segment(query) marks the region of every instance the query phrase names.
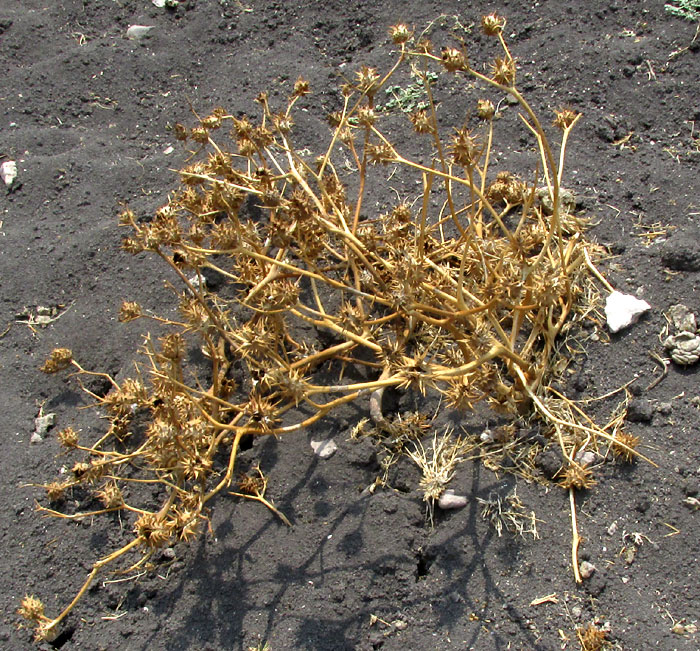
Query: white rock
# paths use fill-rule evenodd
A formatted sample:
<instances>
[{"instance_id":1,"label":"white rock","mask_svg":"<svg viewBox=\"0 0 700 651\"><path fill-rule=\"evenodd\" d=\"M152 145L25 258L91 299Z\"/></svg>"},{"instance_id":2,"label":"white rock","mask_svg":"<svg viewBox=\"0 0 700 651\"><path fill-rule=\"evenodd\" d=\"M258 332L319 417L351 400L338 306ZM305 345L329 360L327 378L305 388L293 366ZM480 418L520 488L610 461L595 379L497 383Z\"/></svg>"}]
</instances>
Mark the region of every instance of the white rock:
<instances>
[{"instance_id":1,"label":"white rock","mask_svg":"<svg viewBox=\"0 0 700 651\"><path fill-rule=\"evenodd\" d=\"M36 432L34 432L31 437L30 439L30 443L33 444L37 444L42 442L43 440L42 436L40 435Z\"/></svg>"},{"instance_id":2,"label":"white rock","mask_svg":"<svg viewBox=\"0 0 700 651\"><path fill-rule=\"evenodd\" d=\"M605 306L605 312L608 326L611 332L616 333L634 323L638 320L639 316L652 308L647 302L639 299L631 295L623 294L617 291L613 291L607 298Z\"/></svg>"},{"instance_id":3,"label":"white rock","mask_svg":"<svg viewBox=\"0 0 700 651\"><path fill-rule=\"evenodd\" d=\"M141 38L148 34L153 28L153 26L133 25L127 29L126 34L127 38L136 40Z\"/></svg>"},{"instance_id":4,"label":"white rock","mask_svg":"<svg viewBox=\"0 0 700 651\"><path fill-rule=\"evenodd\" d=\"M6 186L6 187L10 187L14 181L17 176L17 165L15 161L4 161L0 167L0 175Z\"/></svg>"},{"instance_id":5,"label":"white rock","mask_svg":"<svg viewBox=\"0 0 700 651\"><path fill-rule=\"evenodd\" d=\"M321 458L324 459L330 458L335 452L337 450L337 446L333 439L328 439L321 441L311 441L310 444L315 454Z\"/></svg>"},{"instance_id":6,"label":"white rock","mask_svg":"<svg viewBox=\"0 0 700 651\"><path fill-rule=\"evenodd\" d=\"M40 416L39 416L34 419L35 427L35 433L41 437L43 437L47 433L50 428L54 426L56 419L56 413L50 413Z\"/></svg>"},{"instance_id":7,"label":"white rock","mask_svg":"<svg viewBox=\"0 0 700 651\"><path fill-rule=\"evenodd\" d=\"M467 505L467 496L457 495L451 490L445 490L438 500L438 506L443 510L463 508Z\"/></svg>"},{"instance_id":8,"label":"white rock","mask_svg":"<svg viewBox=\"0 0 700 651\"><path fill-rule=\"evenodd\" d=\"M489 444L494 442L494 438L492 433L490 429L486 429L481 433L480 438L481 442L485 444Z\"/></svg>"}]
</instances>

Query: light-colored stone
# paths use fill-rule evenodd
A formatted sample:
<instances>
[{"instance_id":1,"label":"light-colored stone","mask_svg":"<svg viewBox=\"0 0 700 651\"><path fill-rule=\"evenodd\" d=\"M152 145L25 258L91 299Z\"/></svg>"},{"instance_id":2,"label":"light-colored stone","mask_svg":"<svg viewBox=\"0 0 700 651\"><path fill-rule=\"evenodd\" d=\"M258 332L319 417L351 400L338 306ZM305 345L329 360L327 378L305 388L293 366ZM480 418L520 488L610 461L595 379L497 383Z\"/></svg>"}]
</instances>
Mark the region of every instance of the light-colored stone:
<instances>
[{"instance_id":1,"label":"light-colored stone","mask_svg":"<svg viewBox=\"0 0 700 651\"><path fill-rule=\"evenodd\" d=\"M8 189L12 184L17 176L17 165L15 161L10 160L3 162L0 166L0 176Z\"/></svg>"},{"instance_id":2,"label":"light-colored stone","mask_svg":"<svg viewBox=\"0 0 700 651\"><path fill-rule=\"evenodd\" d=\"M36 417L34 421L35 425L35 433L41 437L43 437L49 430L49 429L55 425L56 417L55 413L50 413Z\"/></svg>"},{"instance_id":3,"label":"light-colored stone","mask_svg":"<svg viewBox=\"0 0 700 651\"><path fill-rule=\"evenodd\" d=\"M468 501L466 496L457 495L451 490L445 490L438 500L438 505L441 509L445 510L462 508L466 506Z\"/></svg>"},{"instance_id":4,"label":"light-colored stone","mask_svg":"<svg viewBox=\"0 0 700 651\"><path fill-rule=\"evenodd\" d=\"M587 561L583 561L579 567L579 571L582 579L588 579L595 573L596 569L595 565Z\"/></svg>"},{"instance_id":5,"label":"light-colored stone","mask_svg":"<svg viewBox=\"0 0 700 651\"><path fill-rule=\"evenodd\" d=\"M153 26L135 25L131 25L127 30L126 34L127 38L134 40L140 39L147 35L153 28Z\"/></svg>"},{"instance_id":6,"label":"light-colored stone","mask_svg":"<svg viewBox=\"0 0 700 651\"><path fill-rule=\"evenodd\" d=\"M611 332L616 333L637 321L641 314L649 310L651 307L646 301L638 299L631 295L623 294L617 291L613 291L606 300L605 309L607 324Z\"/></svg>"},{"instance_id":7,"label":"light-colored stone","mask_svg":"<svg viewBox=\"0 0 700 651\"><path fill-rule=\"evenodd\" d=\"M326 459L331 457L337 450L337 446L333 439L329 439L321 441L311 441L310 444L315 454L322 459Z\"/></svg>"},{"instance_id":8,"label":"light-colored stone","mask_svg":"<svg viewBox=\"0 0 700 651\"><path fill-rule=\"evenodd\" d=\"M596 457L595 453L589 450L584 451L582 450L575 456L575 461L584 468L591 465L595 462Z\"/></svg>"}]
</instances>

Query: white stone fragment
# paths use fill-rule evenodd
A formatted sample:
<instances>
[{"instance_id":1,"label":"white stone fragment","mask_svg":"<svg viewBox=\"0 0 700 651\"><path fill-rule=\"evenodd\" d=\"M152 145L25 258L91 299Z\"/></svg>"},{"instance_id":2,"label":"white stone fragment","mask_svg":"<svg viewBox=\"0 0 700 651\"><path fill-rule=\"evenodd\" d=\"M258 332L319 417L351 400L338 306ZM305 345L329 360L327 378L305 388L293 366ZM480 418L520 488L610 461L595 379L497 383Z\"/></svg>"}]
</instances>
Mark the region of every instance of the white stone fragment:
<instances>
[{"instance_id":1,"label":"white stone fragment","mask_svg":"<svg viewBox=\"0 0 700 651\"><path fill-rule=\"evenodd\" d=\"M17 177L17 165L15 161L4 161L0 167L0 175L6 186L9 188Z\"/></svg>"},{"instance_id":2,"label":"white stone fragment","mask_svg":"<svg viewBox=\"0 0 700 651\"><path fill-rule=\"evenodd\" d=\"M54 426L56 419L56 413L50 413L48 414L42 415L35 418L35 433L41 437L43 437L47 433L50 428Z\"/></svg>"},{"instance_id":3,"label":"white stone fragment","mask_svg":"<svg viewBox=\"0 0 700 651\"><path fill-rule=\"evenodd\" d=\"M126 36L130 39L137 40L143 37L149 33L153 28L153 26L133 25L127 29Z\"/></svg>"},{"instance_id":4,"label":"white stone fragment","mask_svg":"<svg viewBox=\"0 0 700 651\"><path fill-rule=\"evenodd\" d=\"M492 433L490 429L485 429L480 435L480 441L485 444L489 444L494 442L494 438Z\"/></svg>"},{"instance_id":5,"label":"white stone fragment","mask_svg":"<svg viewBox=\"0 0 700 651\"><path fill-rule=\"evenodd\" d=\"M607 298L605 306L605 311L608 327L612 333L616 333L634 323L638 320L639 316L652 308L646 301L638 299L631 295L623 294L617 291L613 291Z\"/></svg>"},{"instance_id":6,"label":"white stone fragment","mask_svg":"<svg viewBox=\"0 0 700 651\"><path fill-rule=\"evenodd\" d=\"M333 439L329 439L321 441L311 441L310 444L315 454L322 459L326 459L331 457L337 450L337 446Z\"/></svg>"},{"instance_id":7,"label":"white stone fragment","mask_svg":"<svg viewBox=\"0 0 700 651\"><path fill-rule=\"evenodd\" d=\"M445 510L462 508L467 505L467 496L456 495L453 490L445 490L438 500L438 505L441 509Z\"/></svg>"}]
</instances>

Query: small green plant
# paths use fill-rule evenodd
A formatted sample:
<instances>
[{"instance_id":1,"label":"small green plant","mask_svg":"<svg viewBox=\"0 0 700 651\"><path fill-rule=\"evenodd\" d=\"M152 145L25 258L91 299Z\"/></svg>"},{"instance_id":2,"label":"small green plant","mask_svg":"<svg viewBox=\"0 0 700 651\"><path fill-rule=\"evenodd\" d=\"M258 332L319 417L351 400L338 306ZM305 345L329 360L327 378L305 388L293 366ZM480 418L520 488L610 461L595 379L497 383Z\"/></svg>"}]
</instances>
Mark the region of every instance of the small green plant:
<instances>
[{"instance_id":1,"label":"small green plant","mask_svg":"<svg viewBox=\"0 0 700 651\"><path fill-rule=\"evenodd\" d=\"M673 2L664 5L666 11L675 16L691 21L700 21L700 0L674 0Z\"/></svg>"},{"instance_id":2,"label":"small green plant","mask_svg":"<svg viewBox=\"0 0 700 651\"><path fill-rule=\"evenodd\" d=\"M597 426L550 385L560 370L559 349L572 322L589 316L596 300L595 246L585 240L584 223L562 199L564 164L569 135L581 116L569 108L556 109L552 120L559 147L517 87L518 65L503 37L505 18L491 13L481 21L497 52L486 66L472 64L464 47L445 46L438 54L426 38L415 39L405 24L390 29L398 50L394 65L384 74L364 65L341 90L342 109L331 115L328 144L312 158L294 146L294 108L310 91L307 81L298 79L285 106L273 106L266 93L258 95L259 117L239 117L219 107L190 128L177 123L174 135L193 146L193 161L180 171L181 186L150 220L126 210L121 216L127 252L156 256L180 283L173 289L180 316L165 319L125 300L119 320L151 319L164 334L147 337L134 377L120 380L82 366L65 347L54 350L42 369L49 374L68 369L109 422L104 434L86 443L72 427L64 428L57 437L75 460L69 477L48 483L42 513L74 521L116 511L133 530L132 540L96 561L77 594L57 617L48 617L39 598L26 596L19 613L36 624L36 639L51 639L100 572L119 563L126 573L146 567L162 547L193 539L208 529L210 509L220 493L257 501L288 522L265 495L268 479L257 464L241 470L238 456L243 440L272 436L286 439L350 403L363 404L374 423L374 435L391 437L390 454L410 453L424 472L421 487L430 505L439 496L473 441L434 436L428 452L420 441L427 420L410 416L410 436L382 412L384 389L434 394L444 407L468 412L481 403L514 419L538 420L546 436L561 449L573 511L573 491L591 483L574 456L613 443L619 456L633 455L637 440ZM506 169L494 169L495 107L489 96L511 96L533 145L532 169L521 176ZM411 69L427 103L413 108L400 134L387 130L397 121L376 111L376 101L400 70ZM480 95L466 100L473 111L471 123L446 126L437 121L441 80L472 79ZM397 198L385 181L389 165L418 193ZM383 215L373 213L367 187L383 187L393 203ZM79 512L64 512L60 505L65 494L82 503ZM111 388L106 394L89 389L95 376ZM354 162L354 175L343 177L347 158ZM527 444L514 439L505 443L510 452ZM400 143L411 143L414 155L402 154ZM578 568L575 541L571 563Z\"/></svg>"},{"instance_id":3,"label":"small green plant","mask_svg":"<svg viewBox=\"0 0 700 651\"><path fill-rule=\"evenodd\" d=\"M383 90L388 99L385 103L376 105L377 111L388 112L397 109L404 113L411 113L429 108L429 104L426 91L426 83L431 84L435 83L439 76L433 72L425 72L425 79L418 79L412 83L406 86L396 85L389 86ZM415 79L418 75L413 71L410 76Z\"/></svg>"}]
</instances>

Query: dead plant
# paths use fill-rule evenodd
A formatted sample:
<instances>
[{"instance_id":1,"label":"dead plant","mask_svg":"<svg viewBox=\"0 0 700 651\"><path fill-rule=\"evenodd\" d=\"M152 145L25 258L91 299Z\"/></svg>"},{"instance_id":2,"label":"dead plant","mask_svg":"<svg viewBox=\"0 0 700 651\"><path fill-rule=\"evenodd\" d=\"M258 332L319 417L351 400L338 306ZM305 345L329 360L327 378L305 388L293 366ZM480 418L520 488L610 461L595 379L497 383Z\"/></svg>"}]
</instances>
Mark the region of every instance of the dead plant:
<instances>
[{"instance_id":1,"label":"dead plant","mask_svg":"<svg viewBox=\"0 0 700 651\"><path fill-rule=\"evenodd\" d=\"M601 434L623 455L634 446L608 434L573 409L563 412L547 389L555 369L557 340L574 317L587 314L595 297L591 261L597 250L585 240L582 221L569 213L561 196L567 142L581 115L567 108L554 111L553 127L559 134L558 150L538 116L517 87L518 67L502 35L506 19L491 13L482 23L500 51L487 67L472 63L464 47L445 47L439 54L424 37L417 41L403 24L390 29L398 51L394 65L385 73L363 66L342 89L342 109L330 116L329 144L312 159L294 146L294 108L310 91L308 82L299 77L285 106L276 106L264 92L257 97L261 115L243 118L218 107L191 128L177 124L174 135L193 146L193 161L180 171L181 186L150 220L126 209L120 221L130 232L123 245L129 253L156 255L181 283L175 290L180 319L163 319L128 301L122 305L120 320L152 319L167 333L145 341L135 377L121 381L82 367L68 349L56 349L41 370L50 373L68 368L110 423L98 441L82 443L74 430L64 430L59 440L74 454L85 456L74 465L71 480L47 485L50 501L79 486L98 499L102 507L69 515L40 506L40 512L75 520L117 510L133 526L133 540L96 561L77 595L57 617L48 619L38 598L26 597L20 613L37 624L37 639L50 639L102 569L130 556L124 572L144 567L158 550L179 540L190 540L207 528L211 502L236 480L238 454L243 437L285 436L301 431L344 404L372 399L375 424L384 422L380 401L385 388L439 392L446 406L467 411L481 402L516 418L528 414L546 422L572 468L583 438L592 446ZM536 153L529 176L492 168L498 114L491 97L499 95L513 99ZM425 89L426 106L405 119L410 141L427 151L418 158L402 154L390 118L375 111L375 98L394 76L409 68ZM458 447L435 435L431 457L420 443L406 446L424 471L423 488L430 501L440 494L460 457ZM483 95L473 98L474 122L447 129L438 119L440 85L454 76L472 78ZM421 189L417 197L402 197L383 215L371 214L368 178L382 178L386 164L414 178ZM239 480L237 494L260 502L288 521L264 496L268 478L257 468ZM160 485L164 499L154 506L151 492L137 504L138 484ZM90 391L88 381L98 375L112 387L105 396ZM347 381L343 373L350 366L364 367L371 379ZM345 158L357 173L346 182L340 164ZM327 334L310 342L310 329Z\"/></svg>"}]
</instances>

